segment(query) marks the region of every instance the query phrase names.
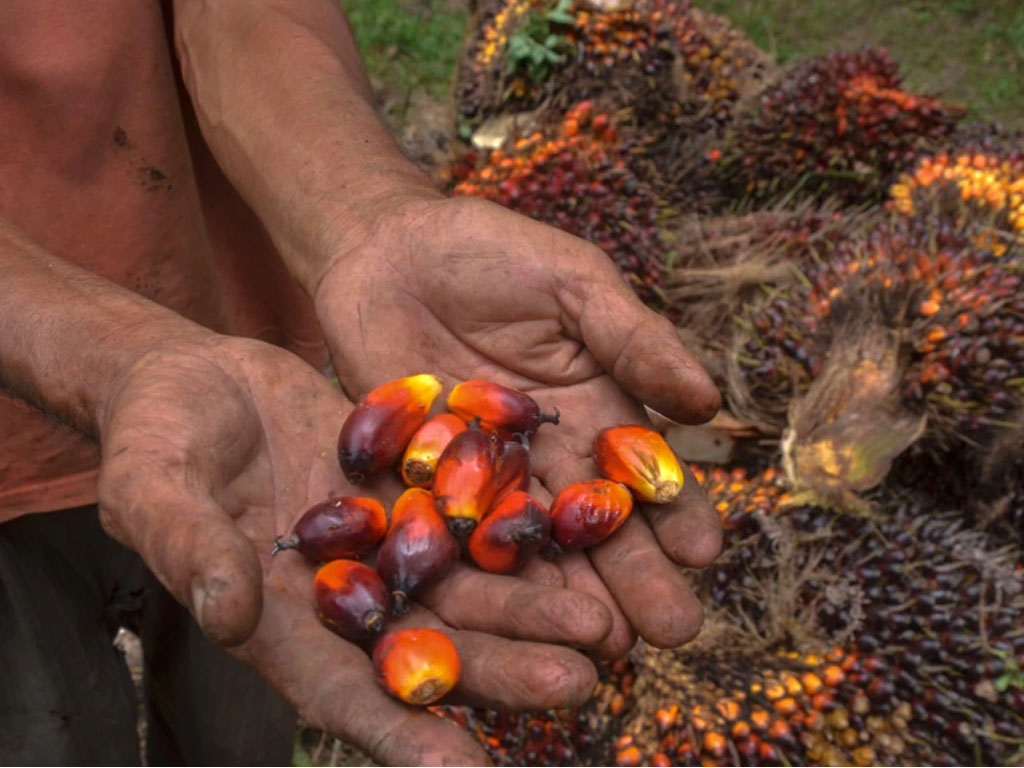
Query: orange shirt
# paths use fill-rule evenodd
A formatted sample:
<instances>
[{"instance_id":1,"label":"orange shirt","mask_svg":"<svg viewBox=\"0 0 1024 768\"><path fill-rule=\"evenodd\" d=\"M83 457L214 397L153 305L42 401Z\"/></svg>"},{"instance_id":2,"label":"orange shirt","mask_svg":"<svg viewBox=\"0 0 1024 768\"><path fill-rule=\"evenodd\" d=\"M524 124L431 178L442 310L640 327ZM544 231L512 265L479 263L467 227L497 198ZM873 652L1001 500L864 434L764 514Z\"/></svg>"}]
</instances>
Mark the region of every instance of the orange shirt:
<instances>
[{"instance_id":1,"label":"orange shirt","mask_svg":"<svg viewBox=\"0 0 1024 768\"><path fill-rule=\"evenodd\" d=\"M135 0L5 0L0 25L0 215L54 253L219 331L259 338L290 348L318 367L326 364L326 352L309 299L290 276L262 226L220 170L201 137L177 73L160 4ZM60 509L94 502L99 453L95 444L0 389L0 522L25 513Z\"/></svg>"}]
</instances>

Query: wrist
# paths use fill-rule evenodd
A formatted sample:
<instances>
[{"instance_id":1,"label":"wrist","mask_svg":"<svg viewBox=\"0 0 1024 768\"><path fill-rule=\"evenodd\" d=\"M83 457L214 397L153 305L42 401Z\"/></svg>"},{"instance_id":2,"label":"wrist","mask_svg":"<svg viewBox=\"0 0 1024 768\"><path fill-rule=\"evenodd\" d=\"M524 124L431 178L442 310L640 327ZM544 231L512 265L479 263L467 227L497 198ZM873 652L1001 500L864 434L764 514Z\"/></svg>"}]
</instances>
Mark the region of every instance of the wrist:
<instances>
[{"instance_id":1,"label":"wrist","mask_svg":"<svg viewBox=\"0 0 1024 768\"><path fill-rule=\"evenodd\" d=\"M325 218L319 248L305 286L318 308L323 300L323 287L329 274L344 274L363 259L377 261L422 245L423 234L430 221L435 220L450 200L433 186L425 176L421 180L395 176L373 188L363 191L357 199L332 206L330 215Z\"/></svg>"}]
</instances>

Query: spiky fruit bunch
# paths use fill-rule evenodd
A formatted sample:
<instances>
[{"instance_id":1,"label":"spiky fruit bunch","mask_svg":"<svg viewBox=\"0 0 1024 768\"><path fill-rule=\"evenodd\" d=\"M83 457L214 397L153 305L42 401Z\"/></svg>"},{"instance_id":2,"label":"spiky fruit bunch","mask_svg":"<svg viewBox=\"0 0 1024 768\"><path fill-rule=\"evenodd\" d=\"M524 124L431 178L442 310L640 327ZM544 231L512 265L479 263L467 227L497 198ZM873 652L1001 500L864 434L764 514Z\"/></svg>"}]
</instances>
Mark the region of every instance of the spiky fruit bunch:
<instances>
[{"instance_id":1,"label":"spiky fruit bunch","mask_svg":"<svg viewBox=\"0 0 1024 768\"><path fill-rule=\"evenodd\" d=\"M454 194L478 196L489 199L592 242L610 255L640 296L655 306L664 305L658 294L664 248L660 235L659 207L653 193L631 171L626 159L629 148L620 138L609 113L597 109L593 103L585 100L568 111L559 125L546 134L537 133L516 142L509 151L493 150L480 166L465 173L454 187Z\"/></svg>"},{"instance_id":2,"label":"spiky fruit bunch","mask_svg":"<svg viewBox=\"0 0 1024 768\"><path fill-rule=\"evenodd\" d=\"M1018 146L1010 148L967 147L925 156L909 171L902 174L890 188L891 207L902 215L939 217L970 233L978 246L990 248L997 256L1005 253L1011 238L1019 243L1024 242L1024 138Z\"/></svg>"},{"instance_id":3,"label":"spiky fruit bunch","mask_svg":"<svg viewBox=\"0 0 1024 768\"><path fill-rule=\"evenodd\" d=\"M734 400L762 420L793 426L791 400L809 390L828 359L845 365L851 381L862 375L861 392L891 384L897 404L914 414L927 414L931 435L943 444L955 435L976 438L998 430L1024 398L1024 294L1021 289L1024 249L1012 248L1000 257L972 243L970 238L934 218L886 221L827 244L828 249L809 248L803 255L798 279L766 288L749 305L736 325ZM866 352L855 345L882 335L886 361L867 366ZM847 402L837 396L828 407L842 410Z\"/></svg>"},{"instance_id":4,"label":"spiky fruit bunch","mask_svg":"<svg viewBox=\"0 0 1024 768\"><path fill-rule=\"evenodd\" d=\"M1020 679L1024 642L1018 626L1024 607L1024 576L1020 550L964 526L960 511L936 512L933 506L893 492L878 499L878 515L870 518L805 506L782 507L786 498L773 471L748 479L742 471L697 473L727 527L727 552L705 575L703 584L710 602L705 633L692 647L674 651L646 650L638 664L617 756L619 764L933 764L1006 762L1024 745L1024 682Z\"/></svg>"},{"instance_id":5,"label":"spiky fruit bunch","mask_svg":"<svg viewBox=\"0 0 1024 768\"><path fill-rule=\"evenodd\" d=\"M687 0L640 0L623 9L605 11L577 6L566 16L550 13L555 4L541 0L500 0L481 15L477 35L468 44L456 87L457 110L463 120L472 125L492 116L530 110L542 102L559 114L572 104L585 98L604 98L620 108L635 107L646 114L655 102L658 109L707 113L723 122L746 82L763 69L765 58L744 36L721 19L692 9ZM553 55L541 81L519 62L521 43L510 46L510 39L533 38L531 45L547 47Z\"/></svg>"},{"instance_id":6,"label":"spiky fruit bunch","mask_svg":"<svg viewBox=\"0 0 1024 768\"><path fill-rule=\"evenodd\" d=\"M891 174L911 163L919 151L938 145L951 133L963 110L903 90L897 65L883 49L864 48L854 53L838 53L808 61L791 68L778 84L765 89L753 110L738 116L721 139L702 149L704 163L699 175L711 175L728 196L761 198L787 192L796 184L809 193L835 192L854 202L879 198Z\"/></svg>"}]
</instances>

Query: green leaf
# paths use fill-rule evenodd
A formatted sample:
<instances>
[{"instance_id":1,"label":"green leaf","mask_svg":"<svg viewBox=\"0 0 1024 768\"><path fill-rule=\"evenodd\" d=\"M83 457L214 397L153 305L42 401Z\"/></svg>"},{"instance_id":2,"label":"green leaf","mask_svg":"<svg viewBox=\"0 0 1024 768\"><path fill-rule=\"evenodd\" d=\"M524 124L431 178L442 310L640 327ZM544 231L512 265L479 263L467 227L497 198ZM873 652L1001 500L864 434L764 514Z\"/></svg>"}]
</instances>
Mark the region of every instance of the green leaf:
<instances>
[{"instance_id":1,"label":"green leaf","mask_svg":"<svg viewBox=\"0 0 1024 768\"><path fill-rule=\"evenodd\" d=\"M1006 673L996 679L994 686L998 692L1005 692L1009 688L1011 681L1011 677L1010 673Z\"/></svg>"}]
</instances>

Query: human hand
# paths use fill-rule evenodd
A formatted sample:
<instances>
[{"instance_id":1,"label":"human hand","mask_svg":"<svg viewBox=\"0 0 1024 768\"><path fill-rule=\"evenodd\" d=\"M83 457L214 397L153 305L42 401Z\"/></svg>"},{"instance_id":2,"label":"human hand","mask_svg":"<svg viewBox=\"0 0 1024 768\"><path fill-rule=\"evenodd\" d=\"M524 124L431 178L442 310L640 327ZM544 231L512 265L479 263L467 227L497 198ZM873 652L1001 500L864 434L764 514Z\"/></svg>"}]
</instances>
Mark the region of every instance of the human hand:
<instances>
[{"instance_id":1,"label":"human hand","mask_svg":"<svg viewBox=\"0 0 1024 768\"><path fill-rule=\"evenodd\" d=\"M103 455L99 488L100 517L108 533L140 553L153 572L193 614L209 636L258 669L312 723L359 746L383 764L485 763L487 757L468 734L424 710L407 707L382 692L366 653L321 626L312 605L313 568L295 551L269 556L274 537L287 532L306 509L330 495L371 493L391 502L400 489L386 484L356 491L345 483L335 453L337 434L352 405L314 370L282 350L254 341L205 335L157 345L121 375L97 408ZM610 630L610 619L601 603L573 592L459 567L433 595L432 603L460 613L457 630L421 606L395 626L433 626L452 637L463 661L463 677L450 700L509 709L543 709L577 705L591 694L597 676L589 660L562 645L594 645Z\"/></svg>"},{"instance_id":2,"label":"human hand","mask_svg":"<svg viewBox=\"0 0 1024 768\"><path fill-rule=\"evenodd\" d=\"M321 272L314 293L318 314L344 388L354 397L389 379L426 371L453 381L482 377L529 392L545 410L560 409L563 418L558 428L544 427L533 440L533 463L543 502L572 482L597 476L590 450L599 429L620 423L646 423L642 402L678 422L699 423L709 419L719 407L719 396L708 376L684 349L671 323L641 305L605 254L581 240L477 198L425 199L386 202L379 217L365 217L354 230L368 235L338 237L335 256ZM613 628L598 649L609 657L625 655L635 640L634 629L652 645L671 648L692 639L701 625L701 608L677 564L698 567L711 563L722 547L719 521L690 474L681 496L672 504L645 507L643 515L633 515L614 537L585 553L566 553L553 565L534 563L525 575L543 583L572 588L603 601L613 615ZM439 616L457 626L468 617L453 600L450 607L431 604Z\"/></svg>"}]
</instances>

